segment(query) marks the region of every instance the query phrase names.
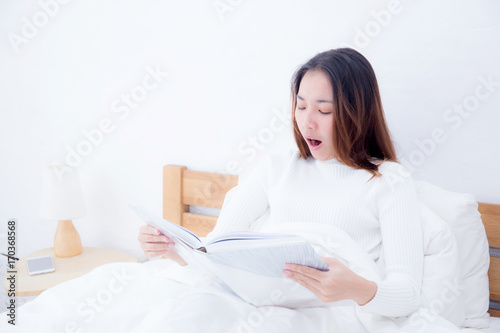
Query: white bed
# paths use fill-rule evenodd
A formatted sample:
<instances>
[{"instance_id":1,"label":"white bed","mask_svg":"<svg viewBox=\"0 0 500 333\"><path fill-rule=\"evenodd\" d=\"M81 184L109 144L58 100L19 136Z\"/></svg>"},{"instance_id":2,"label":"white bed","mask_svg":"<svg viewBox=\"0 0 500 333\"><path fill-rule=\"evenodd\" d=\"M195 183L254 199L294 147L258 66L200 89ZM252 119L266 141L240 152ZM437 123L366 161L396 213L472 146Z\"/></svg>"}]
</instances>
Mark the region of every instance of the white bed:
<instances>
[{"instance_id":1,"label":"white bed","mask_svg":"<svg viewBox=\"0 0 500 333\"><path fill-rule=\"evenodd\" d=\"M169 260L151 260L145 264L135 263L118 263L101 266L83 277L63 283L44 292L34 300L23 305L18 311L18 327L15 331L3 321L0 325L1 332L100 332L161 332L168 327L169 332L195 333L204 327L204 332L298 332L331 332L321 328L327 325L324 314L329 308L317 309L290 310L285 308L267 307L257 308L242 306L242 301L213 287L209 279L199 279L200 275L192 269L179 266ZM456 332L445 326L430 326L431 330L386 330L368 332L424 332L433 333ZM462 329L461 332L476 332L487 333L500 332L500 318L492 318L489 329ZM348 325L349 329L343 329L341 333L367 333L358 323L345 323L339 322L335 325ZM338 318L347 318L350 312L344 309L337 309ZM237 323L231 318L238 318Z\"/></svg>"},{"instance_id":2,"label":"white bed","mask_svg":"<svg viewBox=\"0 0 500 333\"><path fill-rule=\"evenodd\" d=\"M326 332L342 326L342 333L405 332L478 332L487 333L500 332L500 318L487 318L488 302L488 242L476 207L470 216L454 203L460 198L471 204L471 198L448 193L421 183L417 189L430 217L423 219L429 221L426 232L427 256L425 263L429 277L452 281L458 277L452 260L459 258L456 250L465 251L474 265L470 274L466 293L447 305L447 309L431 317L425 308L413 315L414 321L404 319L388 323L357 310L353 307L291 309L284 307L254 307L228 292L211 277L189 267L181 267L167 259L158 259L143 263L118 263L101 266L83 277L60 284L44 292L34 300L17 309L21 332L148 332L161 331L168 327L169 332L199 332L201 328L206 332ZM189 205L220 208L228 190L236 185L238 179L233 176L187 171L185 167L165 166L164 171L164 217L185 226L202 236L213 228L217 217L189 213ZM480 208L491 245L499 246L498 233L500 210L498 205L480 204ZM490 272L491 299L496 299L500 287L497 277L498 261L493 257ZM468 238L455 240L454 246L446 246L449 256L443 256L443 243L448 241L451 231L461 227ZM438 299L441 291L436 289L435 281L426 280L424 275L425 296L428 302ZM459 330L452 322L463 322L465 317L468 324L478 327L491 326L483 329L466 328ZM0 332L11 328L3 320L0 324ZM469 219L475 220L475 230L469 228ZM437 202L440 215L432 210ZM497 311L490 309L491 314L498 315ZM434 253L429 249L438 246ZM460 225L460 219L468 224ZM316 237L327 236L320 233Z\"/></svg>"},{"instance_id":3,"label":"white bed","mask_svg":"<svg viewBox=\"0 0 500 333\"><path fill-rule=\"evenodd\" d=\"M500 318L495 317L491 317L490 320L490 327L485 329L462 329L463 332L468 332L472 333L476 332L485 333L499 333L500 331Z\"/></svg>"}]
</instances>

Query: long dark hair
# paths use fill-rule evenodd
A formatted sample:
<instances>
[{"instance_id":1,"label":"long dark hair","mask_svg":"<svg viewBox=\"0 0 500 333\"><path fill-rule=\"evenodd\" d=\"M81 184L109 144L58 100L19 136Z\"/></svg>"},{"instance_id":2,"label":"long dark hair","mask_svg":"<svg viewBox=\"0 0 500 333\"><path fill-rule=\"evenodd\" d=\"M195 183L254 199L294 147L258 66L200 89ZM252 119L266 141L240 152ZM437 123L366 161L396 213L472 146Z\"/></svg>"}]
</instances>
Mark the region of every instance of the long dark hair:
<instances>
[{"instance_id":1,"label":"long dark hair","mask_svg":"<svg viewBox=\"0 0 500 333\"><path fill-rule=\"evenodd\" d=\"M301 134L295 119L295 112L297 104L297 96L302 78L309 70L321 70L329 77L333 91L334 106L333 127L333 145L337 159L343 163L354 168L367 170L375 176L379 176L378 164L386 160L397 162L395 150L385 119L376 77L372 67L366 58L358 52L350 48L340 48L319 53L299 68L295 73L292 79L292 119L294 136L300 153L300 157L306 159L312 156L309 148Z\"/></svg>"}]
</instances>

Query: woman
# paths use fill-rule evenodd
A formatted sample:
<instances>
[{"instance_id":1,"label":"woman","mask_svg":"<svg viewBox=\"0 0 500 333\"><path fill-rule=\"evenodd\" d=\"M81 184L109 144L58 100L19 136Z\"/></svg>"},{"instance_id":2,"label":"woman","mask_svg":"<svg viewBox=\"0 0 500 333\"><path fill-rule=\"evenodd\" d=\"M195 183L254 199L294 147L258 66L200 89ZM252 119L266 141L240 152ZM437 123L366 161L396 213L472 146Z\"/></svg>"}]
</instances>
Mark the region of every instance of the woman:
<instances>
[{"instance_id":1,"label":"woman","mask_svg":"<svg viewBox=\"0 0 500 333\"><path fill-rule=\"evenodd\" d=\"M274 156L243 184L239 186L224 205L212 235L232 231L248 230L256 220L269 209L267 224L283 224L299 222L310 222L341 228L365 250L373 260L385 265L385 279L370 281L355 273L336 259L324 258L331 270L323 272L304 266L288 264L283 274L314 292L321 301L327 302L351 299L370 313L392 317L408 316L419 307L423 260L422 233L413 181L406 169L398 163L385 120L375 73L366 58L353 49L343 48L320 53L298 69L292 80L292 113L293 131L299 152L284 158ZM142 226L138 238L146 256L152 257L167 253L180 263L185 264L172 250L174 244L152 227Z\"/></svg>"}]
</instances>

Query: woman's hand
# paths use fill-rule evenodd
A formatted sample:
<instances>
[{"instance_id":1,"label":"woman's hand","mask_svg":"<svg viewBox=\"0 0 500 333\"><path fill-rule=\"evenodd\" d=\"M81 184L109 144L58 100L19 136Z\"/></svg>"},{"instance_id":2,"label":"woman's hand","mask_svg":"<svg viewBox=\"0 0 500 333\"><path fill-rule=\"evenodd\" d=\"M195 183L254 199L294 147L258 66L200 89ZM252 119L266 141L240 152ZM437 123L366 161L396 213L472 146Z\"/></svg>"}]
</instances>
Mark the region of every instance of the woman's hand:
<instances>
[{"instance_id":1,"label":"woman's hand","mask_svg":"<svg viewBox=\"0 0 500 333\"><path fill-rule=\"evenodd\" d=\"M322 302L331 302L349 299L353 300L360 305L364 305L370 301L375 296L377 289L376 283L365 279L352 271L347 267L334 258L322 258L331 270L325 272L307 266L292 264L286 264L283 274L289 278L297 282L313 292Z\"/></svg>"},{"instance_id":2,"label":"woman's hand","mask_svg":"<svg viewBox=\"0 0 500 333\"><path fill-rule=\"evenodd\" d=\"M166 236L161 234L159 230L150 226L144 225L139 228L138 242L139 241L145 256L150 258L166 254L169 250L175 247L175 244Z\"/></svg>"}]
</instances>

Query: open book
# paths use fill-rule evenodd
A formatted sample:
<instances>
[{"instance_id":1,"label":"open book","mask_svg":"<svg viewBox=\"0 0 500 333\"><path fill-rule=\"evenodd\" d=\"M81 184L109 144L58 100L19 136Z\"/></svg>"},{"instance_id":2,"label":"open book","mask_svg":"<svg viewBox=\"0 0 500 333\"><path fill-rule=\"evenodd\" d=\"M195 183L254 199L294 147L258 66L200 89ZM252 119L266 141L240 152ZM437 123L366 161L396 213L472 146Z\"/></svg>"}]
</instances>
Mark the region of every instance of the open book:
<instances>
[{"instance_id":1,"label":"open book","mask_svg":"<svg viewBox=\"0 0 500 333\"><path fill-rule=\"evenodd\" d=\"M306 240L299 236L284 234L274 234L254 232L233 232L207 239L203 241L189 230L181 226L154 215L147 211L142 206L130 206L148 225L155 227L170 238L176 245L182 258L189 263L193 259L189 252L201 254L216 263L267 276L276 277L283 277L282 272L286 263L292 263L306 265L326 272L329 268Z\"/></svg>"},{"instance_id":2,"label":"open book","mask_svg":"<svg viewBox=\"0 0 500 333\"><path fill-rule=\"evenodd\" d=\"M156 228L163 234L167 235L176 245L175 249L178 253L187 263L208 273L222 282L238 296L248 302L257 306L268 305L275 305L293 308L341 305L346 305L346 302L323 303L309 290L297 283L283 276L283 272L286 263L291 263L309 266L327 272L329 268L308 242L303 238L297 235L250 232L233 232L202 240L189 230L146 211L142 206L129 206L138 214L145 223Z\"/></svg>"}]
</instances>

